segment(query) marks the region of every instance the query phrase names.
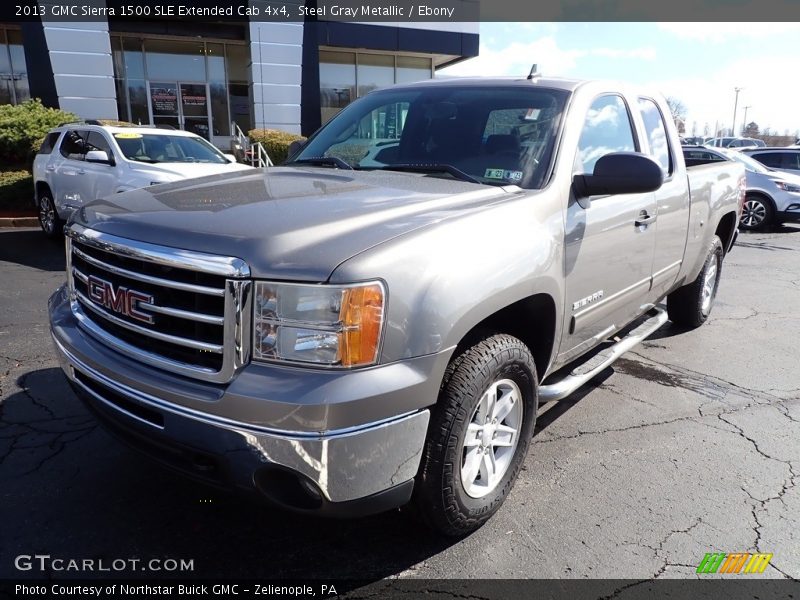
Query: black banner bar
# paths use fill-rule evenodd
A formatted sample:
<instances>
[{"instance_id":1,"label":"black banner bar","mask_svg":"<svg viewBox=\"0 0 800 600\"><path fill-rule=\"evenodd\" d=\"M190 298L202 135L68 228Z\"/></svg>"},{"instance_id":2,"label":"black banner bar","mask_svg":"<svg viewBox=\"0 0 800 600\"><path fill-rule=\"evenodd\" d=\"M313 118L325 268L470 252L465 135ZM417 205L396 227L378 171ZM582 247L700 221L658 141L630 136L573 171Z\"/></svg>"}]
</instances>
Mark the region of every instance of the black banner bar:
<instances>
[{"instance_id":1,"label":"black banner bar","mask_svg":"<svg viewBox=\"0 0 800 600\"><path fill-rule=\"evenodd\" d=\"M779 22L800 20L800 2L792 0L699 0L689 3L666 2L662 0L559 0L536 2L525 0L320 0L313 1L290 0L3 0L0 4L0 21L15 22L36 20L53 21L78 21L164 19L192 19L212 22L249 20L281 23L313 20L378 23L395 22L583 22L694 22Z\"/></svg>"}]
</instances>

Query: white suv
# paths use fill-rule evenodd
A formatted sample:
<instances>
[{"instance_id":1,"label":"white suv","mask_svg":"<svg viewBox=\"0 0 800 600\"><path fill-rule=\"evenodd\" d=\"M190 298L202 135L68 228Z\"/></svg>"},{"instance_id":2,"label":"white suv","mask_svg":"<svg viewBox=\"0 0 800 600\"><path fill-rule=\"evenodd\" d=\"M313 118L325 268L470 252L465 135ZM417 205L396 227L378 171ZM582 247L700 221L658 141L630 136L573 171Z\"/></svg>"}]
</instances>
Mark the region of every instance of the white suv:
<instances>
[{"instance_id":1,"label":"white suv","mask_svg":"<svg viewBox=\"0 0 800 600\"><path fill-rule=\"evenodd\" d=\"M35 200L42 229L49 238L61 236L64 222L74 210L93 200L117 193L146 186L219 173L251 169L252 167L237 163L234 157L224 154L200 136L180 130L167 130L148 127L117 127L86 123L71 123L54 129L47 135L34 161Z\"/></svg>"}]
</instances>

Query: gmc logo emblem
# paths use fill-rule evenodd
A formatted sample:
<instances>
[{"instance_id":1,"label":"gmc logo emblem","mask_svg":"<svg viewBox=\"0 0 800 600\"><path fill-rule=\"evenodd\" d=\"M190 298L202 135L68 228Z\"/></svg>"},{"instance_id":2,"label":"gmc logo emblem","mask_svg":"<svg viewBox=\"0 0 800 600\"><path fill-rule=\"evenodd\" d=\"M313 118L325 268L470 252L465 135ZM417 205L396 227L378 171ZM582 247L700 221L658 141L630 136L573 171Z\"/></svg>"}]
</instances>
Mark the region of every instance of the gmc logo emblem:
<instances>
[{"instance_id":1,"label":"gmc logo emblem","mask_svg":"<svg viewBox=\"0 0 800 600\"><path fill-rule=\"evenodd\" d=\"M140 309L141 304L153 304L153 296L123 287L116 288L112 283L97 277L90 275L87 282L88 294L92 301L115 312L152 325L154 321L152 314L145 312Z\"/></svg>"}]
</instances>

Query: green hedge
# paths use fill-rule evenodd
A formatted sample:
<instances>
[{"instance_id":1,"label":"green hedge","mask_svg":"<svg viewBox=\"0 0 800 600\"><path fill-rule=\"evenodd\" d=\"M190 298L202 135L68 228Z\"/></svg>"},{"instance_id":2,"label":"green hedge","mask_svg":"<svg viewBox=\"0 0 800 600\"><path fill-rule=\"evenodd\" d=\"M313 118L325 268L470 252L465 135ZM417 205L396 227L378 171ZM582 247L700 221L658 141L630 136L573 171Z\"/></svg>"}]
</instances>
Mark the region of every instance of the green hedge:
<instances>
[{"instance_id":1,"label":"green hedge","mask_svg":"<svg viewBox=\"0 0 800 600\"><path fill-rule=\"evenodd\" d=\"M0 171L0 213L8 211L29 211L33 209L33 184L32 175L29 170L21 168L12 168L9 170Z\"/></svg>"},{"instance_id":2,"label":"green hedge","mask_svg":"<svg viewBox=\"0 0 800 600\"><path fill-rule=\"evenodd\" d=\"M77 120L76 115L63 111L43 106L39 99L27 101L18 105L0 105L0 163L8 164L19 163L23 164L31 162L48 131L62 123Z\"/></svg>"},{"instance_id":3,"label":"green hedge","mask_svg":"<svg viewBox=\"0 0 800 600\"><path fill-rule=\"evenodd\" d=\"M277 165L282 163L287 159L289 146L294 140L305 140L303 136L273 129L253 129L248 132L248 136L251 142L260 142L264 147L273 163Z\"/></svg>"}]
</instances>

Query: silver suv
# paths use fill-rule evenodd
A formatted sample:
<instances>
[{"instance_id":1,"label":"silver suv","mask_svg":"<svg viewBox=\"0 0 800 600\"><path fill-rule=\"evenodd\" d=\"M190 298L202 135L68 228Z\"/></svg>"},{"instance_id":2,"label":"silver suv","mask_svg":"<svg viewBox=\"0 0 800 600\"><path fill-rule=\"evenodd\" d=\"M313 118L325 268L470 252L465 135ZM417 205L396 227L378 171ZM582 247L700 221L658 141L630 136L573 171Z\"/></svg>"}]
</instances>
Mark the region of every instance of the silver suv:
<instances>
[{"instance_id":1,"label":"silver suv","mask_svg":"<svg viewBox=\"0 0 800 600\"><path fill-rule=\"evenodd\" d=\"M796 175L800 175L800 148L790 148L777 148L749 149L744 152L768 168Z\"/></svg>"}]
</instances>

